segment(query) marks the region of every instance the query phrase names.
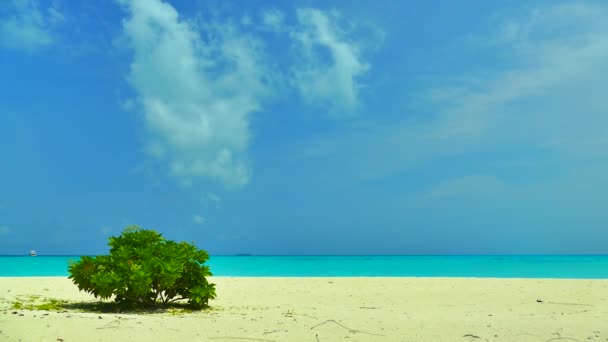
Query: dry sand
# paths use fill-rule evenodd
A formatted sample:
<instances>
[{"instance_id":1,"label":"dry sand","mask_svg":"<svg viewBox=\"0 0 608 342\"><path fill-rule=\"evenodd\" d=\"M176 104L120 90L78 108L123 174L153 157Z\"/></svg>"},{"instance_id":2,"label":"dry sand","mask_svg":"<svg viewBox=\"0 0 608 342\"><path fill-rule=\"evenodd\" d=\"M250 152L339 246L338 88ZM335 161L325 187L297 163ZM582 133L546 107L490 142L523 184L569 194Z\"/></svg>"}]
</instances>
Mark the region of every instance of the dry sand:
<instances>
[{"instance_id":1,"label":"dry sand","mask_svg":"<svg viewBox=\"0 0 608 342\"><path fill-rule=\"evenodd\" d=\"M79 302L93 301L92 296L81 292L66 278L54 277L0 278L0 341L296 341L596 341L608 341L608 280L491 279L459 278L251 278L213 277L211 281L217 284L218 299L211 301L212 309L194 313L173 313L115 314L84 313L74 309L65 312L17 310L9 308L15 301L33 295Z\"/></svg>"}]
</instances>

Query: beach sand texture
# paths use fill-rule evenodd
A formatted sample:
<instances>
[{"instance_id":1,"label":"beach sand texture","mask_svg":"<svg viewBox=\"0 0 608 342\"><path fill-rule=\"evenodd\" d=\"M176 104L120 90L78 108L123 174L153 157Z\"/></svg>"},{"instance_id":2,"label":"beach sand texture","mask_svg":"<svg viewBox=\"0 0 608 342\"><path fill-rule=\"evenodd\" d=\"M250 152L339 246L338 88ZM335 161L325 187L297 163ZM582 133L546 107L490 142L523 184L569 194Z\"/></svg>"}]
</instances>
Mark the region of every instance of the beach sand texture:
<instances>
[{"instance_id":1,"label":"beach sand texture","mask_svg":"<svg viewBox=\"0 0 608 342\"><path fill-rule=\"evenodd\" d=\"M502 279L456 278L346 278L296 278L212 277L212 282L216 283L218 298L210 302L212 309L200 312L173 314L168 312L135 314L123 313L84 313L74 309L66 312L17 310L11 308L12 303L26 296L35 295L78 302L94 301L93 297L78 290L66 277L36 277L0 278L0 341L301 341L589 341L608 341L608 280Z\"/></svg>"}]
</instances>

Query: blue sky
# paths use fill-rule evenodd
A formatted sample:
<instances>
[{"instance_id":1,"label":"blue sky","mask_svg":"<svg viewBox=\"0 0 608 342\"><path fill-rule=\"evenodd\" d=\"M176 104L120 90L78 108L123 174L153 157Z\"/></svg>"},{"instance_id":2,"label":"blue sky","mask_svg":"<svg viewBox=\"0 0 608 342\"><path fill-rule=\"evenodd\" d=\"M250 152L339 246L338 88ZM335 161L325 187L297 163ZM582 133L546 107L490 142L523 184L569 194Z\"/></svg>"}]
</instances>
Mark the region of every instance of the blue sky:
<instances>
[{"instance_id":1,"label":"blue sky","mask_svg":"<svg viewBox=\"0 0 608 342\"><path fill-rule=\"evenodd\" d=\"M214 254L461 254L608 253L608 101L604 93L608 86L608 7L604 1L466 1L386 2L360 1L202 1L168 0L66 1L7 0L0 3L0 254L23 254L34 248L42 254L89 254L106 252L106 239L132 223L159 230L168 238L191 241Z\"/></svg>"}]
</instances>

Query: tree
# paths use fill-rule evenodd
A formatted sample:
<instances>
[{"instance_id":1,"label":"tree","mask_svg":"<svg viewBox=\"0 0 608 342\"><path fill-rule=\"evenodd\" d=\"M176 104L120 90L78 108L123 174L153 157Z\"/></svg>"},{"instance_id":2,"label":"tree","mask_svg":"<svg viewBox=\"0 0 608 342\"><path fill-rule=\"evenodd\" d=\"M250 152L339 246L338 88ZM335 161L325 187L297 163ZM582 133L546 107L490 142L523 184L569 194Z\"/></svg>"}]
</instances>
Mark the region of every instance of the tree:
<instances>
[{"instance_id":1,"label":"tree","mask_svg":"<svg viewBox=\"0 0 608 342\"><path fill-rule=\"evenodd\" d=\"M136 226L126 228L119 237L109 237L110 254L94 257L84 256L78 261L69 266L70 279L78 286L79 290L93 294L96 298L107 299L114 296L116 302L141 306L160 304L164 305L181 300L186 300L194 308L199 309L208 305L208 300L216 297L214 284L209 283L205 277L213 275L204 263L209 258L207 253L186 242L176 242L163 238L161 234L153 230L149 230Z\"/></svg>"}]
</instances>

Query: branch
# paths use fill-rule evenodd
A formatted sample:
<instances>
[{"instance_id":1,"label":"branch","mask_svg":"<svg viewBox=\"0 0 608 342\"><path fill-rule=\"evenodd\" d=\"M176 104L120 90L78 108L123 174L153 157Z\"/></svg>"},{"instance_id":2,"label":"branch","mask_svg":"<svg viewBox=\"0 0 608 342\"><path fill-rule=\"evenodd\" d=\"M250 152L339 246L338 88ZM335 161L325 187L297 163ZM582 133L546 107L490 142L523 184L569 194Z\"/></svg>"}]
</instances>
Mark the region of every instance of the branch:
<instances>
[{"instance_id":1,"label":"branch","mask_svg":"<svg viewBox=\"0 0 608 342\"><path fill-rule=\"evenodd\" d=\"M311 330L319 326L332 322L346 329L350 332L355 333L362 333L370 335L379 336L384 336L384 335L373 333L357 330L349 328L338 322L332 319L331 320L327 320L314 326L310 328Z\"/></svg>"},{"instance_id":2,"label":"branch","mask_svg":"<svg viewBox=\"0 0 608 342\"><path fill-rule=\"evenodd\" d=\"M545 302L548 304L568 305L588 306L593 306L592 304L576 303L572 303L554 302Z\"/></svg>"},{"instance_id":3,"label":"branch","mask_svg":"<svg viewBox=\"0 0 608 342\"><path fill-rule=\"evenodd\" d=\"M175 302L180 300L189 299L185 297L180 297L178 298L172 299L167 301L167 303L170 303Z\"/></svg>"}]
</instances>

